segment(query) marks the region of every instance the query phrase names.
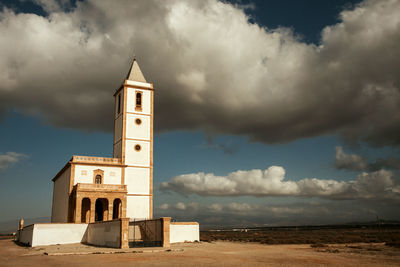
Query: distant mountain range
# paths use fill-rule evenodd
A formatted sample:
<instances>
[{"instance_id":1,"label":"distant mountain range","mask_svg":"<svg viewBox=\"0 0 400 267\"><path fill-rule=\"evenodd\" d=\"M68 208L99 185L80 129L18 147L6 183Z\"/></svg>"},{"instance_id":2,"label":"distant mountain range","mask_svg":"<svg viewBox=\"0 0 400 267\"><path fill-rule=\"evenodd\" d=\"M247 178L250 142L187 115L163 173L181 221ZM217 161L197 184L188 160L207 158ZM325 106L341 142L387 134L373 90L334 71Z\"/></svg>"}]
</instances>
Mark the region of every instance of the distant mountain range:
<instances>
[{"instance_id":1,"label":"distant mountain range","mask_svg":"<svg viewBox=\"0 0 400 267\"><path fill-rule=\"evenodd\" d=\"M12 220L0 222L0 235L3 235L12 233L17 231L19 222L19 219L14 219L16 220ZM26 226L35 223L44 223L49 222L51 221L51 217L39 217L37 218L29 218L25 219L24 217L24 225Z\"/></svg>"}]
</instances>

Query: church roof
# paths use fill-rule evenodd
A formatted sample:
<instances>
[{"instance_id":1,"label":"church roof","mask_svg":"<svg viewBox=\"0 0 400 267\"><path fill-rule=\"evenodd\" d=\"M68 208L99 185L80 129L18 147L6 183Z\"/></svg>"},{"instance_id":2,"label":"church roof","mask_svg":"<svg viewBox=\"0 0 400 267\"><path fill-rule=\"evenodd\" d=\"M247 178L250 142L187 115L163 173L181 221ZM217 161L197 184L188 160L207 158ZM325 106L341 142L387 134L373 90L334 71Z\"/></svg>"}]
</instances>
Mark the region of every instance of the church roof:
<instances>
[{"instance_id":1,"label":"church roof","mask_svg":"<svg viewBox=\"0 0 400 267\"><path fill-rule=\"evenodd\" d=\"M140 82L144 82L147 83L146 79L145 79L143 74L136 60L136 58L134 58L132 62L131 66L126 77L126 80L136 81Z\"/></svg>"}]
</instances>

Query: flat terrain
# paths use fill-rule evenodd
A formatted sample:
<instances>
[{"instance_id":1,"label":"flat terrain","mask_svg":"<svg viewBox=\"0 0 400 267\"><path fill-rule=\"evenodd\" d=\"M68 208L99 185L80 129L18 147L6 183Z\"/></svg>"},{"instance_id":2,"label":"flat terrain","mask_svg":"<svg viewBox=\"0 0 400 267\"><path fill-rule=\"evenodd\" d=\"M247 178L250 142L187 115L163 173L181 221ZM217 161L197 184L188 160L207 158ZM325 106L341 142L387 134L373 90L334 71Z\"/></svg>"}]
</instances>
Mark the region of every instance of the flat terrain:
<instances>
[{"instance_id":1,"label":"flat terrain","mask_svg":"<svg viewBox=\"0 0 400 267\"><path fill-rule=\"evenodd\" d=\"M244 229L235 231L231 230L219 231L201 231L200 237L201 241L215 241L219 240L224 241L249 242L256 242L264 244L314 244L363 243L383 243L396 244L400 246L400 225L393 225L382 227L351 227L347 226L337 227L323 227L319 226L313 227L282 227L266 228L254 230L250 229L244 231Z\"/></svg>"},{"instance_id":2,"label":"flat terrain","mask_svg":"<svg viewBox=\"0 0 400 267\"><path fill-rule=\"evenodd\" d=\"M0 266L94 266L98 267L103 266L400 266L400 248L388 246L382 243L336 244L313 247L307 244L283 245L272 245L256 243L219 241L215 242L185 243L172 245L170 253L161 248L155 249L148 248L140 250L129 249L124 251L120 250L90 247L79 244L71 245L62 245L32 248L19 246L9 239L0 240ZM113 254L66 255L62 256L51 256L53 252L62 253L69 253L74 251L115 252ZM119 251L124 253L115 253Z\"/></svg>"}]
</instances>

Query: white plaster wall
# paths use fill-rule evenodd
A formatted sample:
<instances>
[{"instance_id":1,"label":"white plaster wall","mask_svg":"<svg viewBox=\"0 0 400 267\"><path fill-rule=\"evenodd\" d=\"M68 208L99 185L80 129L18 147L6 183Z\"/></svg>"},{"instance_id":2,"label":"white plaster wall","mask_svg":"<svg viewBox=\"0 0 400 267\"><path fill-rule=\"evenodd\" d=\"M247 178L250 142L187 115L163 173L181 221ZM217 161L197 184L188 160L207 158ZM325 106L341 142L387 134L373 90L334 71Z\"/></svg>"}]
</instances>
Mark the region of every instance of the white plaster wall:
<instances>
[{"instance_id":1,"label":"white plaster wall","mask_svg":"<svg viewBox=\"0 0 400 267\"><path fill-rule=\"evenodd\" d=\"M127 217L129 218L142 219L149 218L149 196L127 196Z\"/></svg>"},{"instance_id":2,"label":"white plaster wall","mask_svg":"<svg viewBox=\"0 0 400 267\"><path fill-rule=\"evenodd\" d=\"M34 225L30 225L25 227L21 230L19 230L18 235L18 241L22 243L27 245L32 246L32 242L33 234Z\"/></svg>"},{"instance_id":3,"label":"white plaster wall","mask_svg":"<svg viewBox=\"0 0 400 267\"><path fill-rule=\"evenodd\" d=\"M127 114L127 129L126 138L140 139L145 140L150 140L150 116L141 115L133 114ZM142 121L140 125L138 125L135 121L136 119L140 119Z\"/></svg>"},{"instance_id":4,"label":"white plaster wall","mask_svg":"<svg viewBox=\"0 0 400 267\"><path fill-rule=\"evenodd\" d=\"M120 140L121 140L122 136L122 127L123 117L121 112L121 115L115 120L114 131L114 143L115 143Z\"/></svg>"},{"instance_id":5,"label":"white plaster wall","mask_svg":"<svg viewBox=\"0 0 400 267\"><path fill-rule=\"evenodd\" d=\"M69 187L71 172L71 168L69 167L54 181L53 194L52 216L51 221L54 222L68 222L68 214L69 192Z\"/></svg>"},{"instance_id":6,"label":"white plaster wall","mask_svg":"<svg viewBox=\"0 0 400 267\"><path fill-rule=\"evenodd\" d=\"M84 242L86 237L85 235L87 228L87 224L60 223L50 223L46 224L36 224L25 227L19 233L19 242L26 244L28 244L33 247L38 246L52 245L61 244L68 244Z\"/></svg>"},{"instance_id":7,"label":"white plaster wall","mask_svg":"<svg viewBox=\"0 0 400 267\"><path fill-rule=\"evenodd\" d=\"M114 144L113 155L114 158L122 158L122 140L118 142L119 143Z\"/></svg>"},{"instance_id":8,"label":"white plaster wall","mask_svg":"<svg viewBox=\"0 0 400 267\"><path fill-rule=\"evenodd\" d=\"M125 183L127 186L128 194L149 194L150 192L150 169L148 168L141 168L127 167L125 170Z\"/></svg>"},{"instance_id":9,"label":"white plaster wall","mask_svg":"<svg viewBox=\"0 0 400 267\"><path fill-rule=\"evenodd\" d=\"M144 141L130 140L126 140L126 147L125 149L126 157L125 161L127 165L140 166L146 166L146 167L150 166L150 142ZM138 144L141 146L141 150L136 152L135 147L136 144Z\"/></svg>"},{"instance_id":10,"label":"white plaster wall","mask_svg":"<svg viewBox=\"0 0 400 267\"><path fill-rule=\"evenodd\" d=\"M99 246L119 248L120 247L121 223L118 219L115 221L101 222L89 224L87 234L87 238L86 242L90 244Z\"/></svg>"},{"instance_id":11,"label":"white plaster wall","mask_svg":"<svg viewBox=\"0 0 400 267\"><path fill-rule=\"evenodd\" d=\"M149 90L145 90L133 88L127 88L127 112L150 114L151 112L151 105L150 107L151 101L151 91ZM142 112L138 111L135 110L135 106L136 94L135 96L136 91L138 91L142 92Z\"/></svg>"},{"instance_id":12,"label":"white plaster wall","mask_svg":"<svg viewBox=\"0 0 400 267\"><path fill-rule=\"evenodd\" d=\"M98 166L82 165L76 164L75 166L75 170L74 185L78 183L93 183L93 171L99 169L104 171L104 176L103 178L104 184L121 184L121 167L116 167ZM86 171L86 175L82 174L82 171ZM114 172L114 176L110 175Z\"/></svg>"},{"instance_id":13,"label":"white plaster wall","mask_svg":"<svg viewBox=\"0 0 400 267\"><path fill-rule=\"evenodd\" d=\"M194 225L192 224L188 225L184 225L178 224L176 225L172 223L170 225L170 243L185 242L185 241L190 242L199 241L199 226L198 224Z\"/></svg>"}]
</instances>

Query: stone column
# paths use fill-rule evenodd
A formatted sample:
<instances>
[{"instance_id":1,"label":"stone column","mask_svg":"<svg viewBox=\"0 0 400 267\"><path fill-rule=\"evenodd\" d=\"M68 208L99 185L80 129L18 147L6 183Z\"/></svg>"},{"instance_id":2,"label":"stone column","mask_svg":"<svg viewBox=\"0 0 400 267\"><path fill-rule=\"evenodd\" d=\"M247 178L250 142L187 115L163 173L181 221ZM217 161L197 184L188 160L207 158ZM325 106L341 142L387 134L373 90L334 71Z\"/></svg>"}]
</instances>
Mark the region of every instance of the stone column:
<instances>
[{"instance_id":1,"label":"stone column","mask_svg":"<svg viewBox=\"0 0 400 267\"><path fill-rule=\"evenodd\" d=\"M163 217L159 219L161 219L162 229L162 246L165 247L170 247L170 225L171 217Z\"/></svg>"},{"instance_id":2,"label":"stone column","mask_svg":"<svg viewBox=\"0 0 400 267\"><path fill-rule=\"evenodd\" d=\"M119 219L121 223L120 227L121 231L120 236L121 236L120 247L122 249L129 248L129 218L122 218L120 219Z\"/></svg>"},{"instance_id":3,"label":"stone column","mask_svg":"<svg viewBox=\"0 0 400 267\"><path fill-rule=\"evenodd\" d=\"M96 198L90 198L90 218L89 222L91 223L95 222L95 208Z\"/></svg>"},{"instance_id":4,"label":"stone column","mask_svg":"<svg viewBox=\"0 0 400 267\"><path fill-rule=\"evenodd\" d=\"M127 195L125 193L121 199L121 212L119 216L121 217L119 218L125 218L126 216L127 199Z\"/></svg>"},{"instance_id":5,"label":"stone column","mask_svg":"<svg viewBox=\"0 0 400 267\"><path fill-rule=\"evenodd\" d=\"M112 202L109 198L108 201L108 220L112 220L113 218L113 200Z\"/></svg>"},{"instance_id":6,"label":"stone column","mask_svg":"<svg viewBox=\"0 0 400 267\"><path fill-rule=\"evenodd\" d=\"M81 197L77 195L75 201L75 219L74 223L81 223L81 211L82 203L82 199Z\"/></svg>"}]
</instances>

